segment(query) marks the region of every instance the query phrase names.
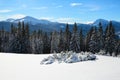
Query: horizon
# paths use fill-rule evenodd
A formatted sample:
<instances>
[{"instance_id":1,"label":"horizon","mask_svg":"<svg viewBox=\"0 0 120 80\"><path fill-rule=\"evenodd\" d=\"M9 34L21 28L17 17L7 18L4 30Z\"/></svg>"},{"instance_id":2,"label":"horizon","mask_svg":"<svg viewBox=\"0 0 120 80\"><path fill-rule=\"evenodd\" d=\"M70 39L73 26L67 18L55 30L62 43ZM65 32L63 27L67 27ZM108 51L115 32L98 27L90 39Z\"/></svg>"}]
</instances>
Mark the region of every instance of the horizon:
<instances>
[{"instance_id":1,"label":"horizon","mask_svg":"<svg viewBox=\"0 0 120 80\"><path fill-rule=\"evenodd\" d=\"M30 16L25 16L20 18L19 18L14 19L16 18L9 18L5 20L0 20L1 21L5 21L9 19L17 20L18 19L18 20L24 18L28 17L33 18L39 20L44 20L52 22L64 23L65 25L66 22L63 22L53 21L46 19L40 19ZM100 18L93 21L94 22L85 23L77 22L69 23L67 22L69 24L79 23L80 24L92 24L96 21L99 20L112 21L120 22L116 20L109 20Z\"/></svg>"},{"instance_id":2,"label":"horizon","mask_svg":"<svg viewBox=\"0 0 120 80\"><path fill-rule=\"evenodd\" d=\"M120 10L120 5L119 7L120 1L117 0L116 2L113 0L105 0L103 4L103 0L95 0L97 1L91 0L71 0L67 1L55 0L43 0L45 1L39 0L25 0L27 1L19 0L11 0L9 3L5 0L1 0L0 3L0 21L5 20L9 18L17 19L22 18L26 16L30 16L35 18L38 19L43 19L48 20L53 22L68 23L75 23L73 22L80 23L91 23L98 19L104 19L109 21L111 20L120 21L120 18L118 17L120 13L119 8ZM14 3L16 4L13 4Z\"/></svg>"}]
</instances>

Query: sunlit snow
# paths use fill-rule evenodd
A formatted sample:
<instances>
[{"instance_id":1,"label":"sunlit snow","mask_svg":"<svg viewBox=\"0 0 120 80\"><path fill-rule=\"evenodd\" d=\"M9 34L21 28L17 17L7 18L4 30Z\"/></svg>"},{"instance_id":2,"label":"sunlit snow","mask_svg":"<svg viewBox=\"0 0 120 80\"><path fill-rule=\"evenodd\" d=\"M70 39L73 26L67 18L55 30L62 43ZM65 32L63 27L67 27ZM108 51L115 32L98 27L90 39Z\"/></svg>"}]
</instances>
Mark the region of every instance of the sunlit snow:
<instances>
[{"instance_id":1,"label":"sunlit snow","mask_svg":"<svg viewBox=\"0 0 120 80\"><path fill-rule=\"evenodd\" d=\"M120 80L120 58L104 56L97 56L98 59L94 61L86 61L69 64L64 63L58 64L60 63L54 63L50 65L40 65L40 61L44 59L46 57L50 55L42 55L24 54L20 54L4 53L0 53L0 80Z\"/></svg>"}]
</instances>

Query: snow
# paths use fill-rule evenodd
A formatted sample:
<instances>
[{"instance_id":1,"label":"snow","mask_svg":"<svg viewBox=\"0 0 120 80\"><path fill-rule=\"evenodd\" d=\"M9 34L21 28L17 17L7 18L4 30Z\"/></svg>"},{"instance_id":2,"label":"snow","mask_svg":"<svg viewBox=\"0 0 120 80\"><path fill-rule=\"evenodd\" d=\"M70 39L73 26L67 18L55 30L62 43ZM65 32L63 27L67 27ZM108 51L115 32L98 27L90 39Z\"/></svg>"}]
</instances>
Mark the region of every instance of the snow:
<instances>
[{"instance_id":1,"label":"snow","mask_svg":"<svg viewBox=\"0 0 120 80\"><path fill-rule=\"evenodd\" d=\"M120 80L120 58L104 56L96 55L98 59L94 61L86 61L69 64L64 63L58 64L59 63L54 63L50 65L40 65L40 61L41 61L46 57L50 55L42 55L24 54L20 54L4 53L0 53L0 80Z\"/></svg>"},{"instance_id":2,"label":"snow","mask_svg":"<svg viewBox=\"0 0 120 80\"><path fill-rule=\"evenodd\" d=\"M5 20L8 22L12 22L16 23L24 21L26 23L32 23L32 25L35 25L40 23L45 24L49 24L50 22L50 21L42 19L40 19L40 20L33 17L28 16L18 19L12 19L12 18Z\"/></svg>"}]
</instances>

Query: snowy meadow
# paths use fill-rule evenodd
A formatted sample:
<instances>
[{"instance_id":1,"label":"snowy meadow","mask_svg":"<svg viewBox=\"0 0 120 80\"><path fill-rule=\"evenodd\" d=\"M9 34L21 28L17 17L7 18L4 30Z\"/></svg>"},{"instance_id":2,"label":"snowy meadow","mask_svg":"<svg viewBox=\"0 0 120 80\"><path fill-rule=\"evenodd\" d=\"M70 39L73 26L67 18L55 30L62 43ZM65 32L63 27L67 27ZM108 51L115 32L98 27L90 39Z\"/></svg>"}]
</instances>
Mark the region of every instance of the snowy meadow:
<instances>
[{"instance_id":1,"label":"snowy meadow","mask_svg":"<svg viewBox=\"0 0 120 80\"><path fill-rule=\"evenodd\" d=\"M97 60L93 60L78 62L71 64L67 64L63 62L59 64L57 61L52 64L48 65L41 65L40 62L49 56L51 56L54 54L47 55L49 54L43 54L45 55L39 54L34 55L32 54L22 54L4 53L0 53L0 80L50 80L48 79L57 80L120 80L120 67L119 69L120 63L120 58L113 57L107 56L95 55L97 58Z\"/></svg>"}]
</instances>

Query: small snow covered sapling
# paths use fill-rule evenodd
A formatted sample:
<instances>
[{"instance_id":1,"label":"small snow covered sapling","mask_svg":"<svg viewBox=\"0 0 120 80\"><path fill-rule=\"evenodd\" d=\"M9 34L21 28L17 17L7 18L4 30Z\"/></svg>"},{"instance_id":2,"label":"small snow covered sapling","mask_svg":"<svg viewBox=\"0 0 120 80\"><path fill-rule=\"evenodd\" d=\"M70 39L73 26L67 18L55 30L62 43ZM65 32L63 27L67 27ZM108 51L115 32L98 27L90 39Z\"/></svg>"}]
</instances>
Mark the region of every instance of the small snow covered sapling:
<instances>
[{"instance_id":1,"label":"small snow covered sapling","mask_svg":"<svg viewBox=\"0 0 120 80\"><path fill-rule=\"evenodd\" d=\"M55 53L53 53L53 55L48 57L48 58L43 59L41 62L41 64L51 64L55 62L55 61L59 63L63 63L61 62L66 63L74 63L82 61L95 60L96 58L97 57L93 54L89 52L84 52L78 53L71 51L67 52Z\"/></svg>"}]
</instances>

